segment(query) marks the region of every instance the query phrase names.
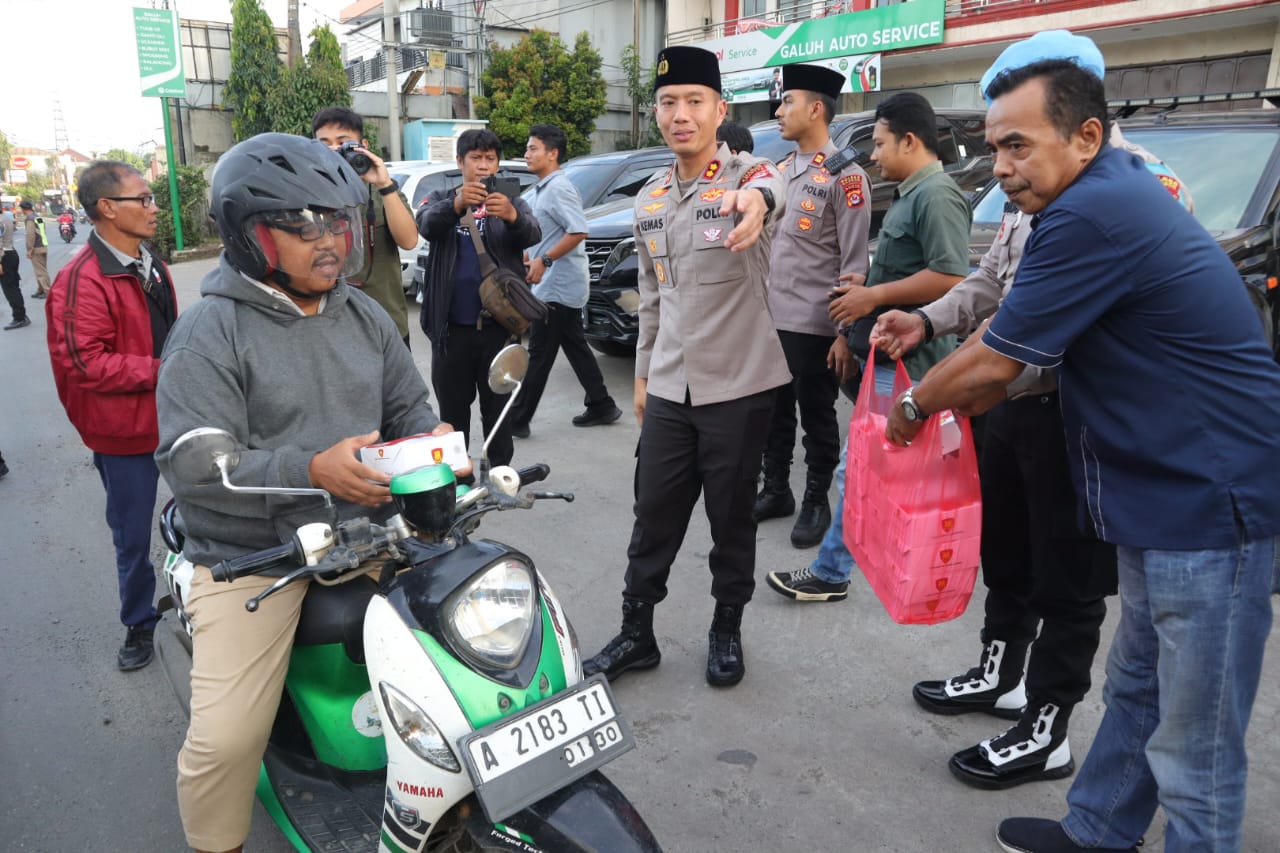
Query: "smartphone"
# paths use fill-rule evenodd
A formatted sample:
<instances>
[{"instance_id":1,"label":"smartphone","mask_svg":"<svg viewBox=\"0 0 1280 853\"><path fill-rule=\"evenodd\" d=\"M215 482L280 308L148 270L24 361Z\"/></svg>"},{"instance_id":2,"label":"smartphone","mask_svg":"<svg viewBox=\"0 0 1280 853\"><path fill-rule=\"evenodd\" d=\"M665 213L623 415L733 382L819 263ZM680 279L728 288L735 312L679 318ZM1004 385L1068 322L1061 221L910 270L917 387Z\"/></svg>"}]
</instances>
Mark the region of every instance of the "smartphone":
<instances>
[{"instance_id":1,"label":"smartphone","mask_svg":"<svg viewBox=\"0 0 1280 853\"><path fill-rule=\"evenodd\" d=\"M510 199L514 199L518 197L521 191L519 180L513 177L489 175L485 179L485 184L486 192L491 193L500 193L505 195Z\"/></svg>"}]
</instances>

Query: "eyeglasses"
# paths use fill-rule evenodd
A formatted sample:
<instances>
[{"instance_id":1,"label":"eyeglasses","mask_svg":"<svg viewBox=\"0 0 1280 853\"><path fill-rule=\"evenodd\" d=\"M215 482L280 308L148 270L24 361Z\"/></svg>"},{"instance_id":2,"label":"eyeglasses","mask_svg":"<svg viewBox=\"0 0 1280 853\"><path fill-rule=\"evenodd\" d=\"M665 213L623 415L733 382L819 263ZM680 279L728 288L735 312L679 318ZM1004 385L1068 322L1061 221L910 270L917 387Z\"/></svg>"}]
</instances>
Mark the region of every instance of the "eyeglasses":
<instances>
[{"instance_id":1,"label":"eyeglasses","mask_svg":"<svg viewBox=\"0 0 1280 853\"><path fill-rule=\"evenodd\" d=\"M337 236L347 235L352 231L351 220L346 214L323 214L307 211L305 218L268 222L269 227L297 236L305 242L318 241L327 233Z\"/></svg>"},{"instance_id":2,"label":"eyeglasses","mask_svg":"<svg viewBox=\"0 0 1280 853\"><path fill-rule=\"evenodd\" d=\"M149 194L139 196L123 197L103 197L107 199L118 202L124 202L128 201L139 202L144 209L151 207L154 202L154 195Z\"/></svg>"}]
</instances>

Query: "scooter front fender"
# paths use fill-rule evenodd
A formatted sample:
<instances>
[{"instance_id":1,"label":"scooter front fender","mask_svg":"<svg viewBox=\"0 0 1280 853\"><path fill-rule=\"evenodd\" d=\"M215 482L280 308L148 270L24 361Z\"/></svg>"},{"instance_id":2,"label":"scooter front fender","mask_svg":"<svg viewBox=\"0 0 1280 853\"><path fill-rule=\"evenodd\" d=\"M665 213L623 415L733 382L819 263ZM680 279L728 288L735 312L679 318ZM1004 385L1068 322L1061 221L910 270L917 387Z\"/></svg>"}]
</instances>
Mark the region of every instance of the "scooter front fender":
<instances>
[{"instance_id":1,"label":"scooter front fender","mask_svg":"<svg viewBox=\"0 0 1280 853\"><path fill-rule=\"evenodd\" d=\"M533 853L661 853L661 847L642 818L623 793L598 771L594 771L504 820L496 827L486 820L480 809L474 809L466 822L467 831L483 850L505 848Z\"/></svg>"}]
</instances>

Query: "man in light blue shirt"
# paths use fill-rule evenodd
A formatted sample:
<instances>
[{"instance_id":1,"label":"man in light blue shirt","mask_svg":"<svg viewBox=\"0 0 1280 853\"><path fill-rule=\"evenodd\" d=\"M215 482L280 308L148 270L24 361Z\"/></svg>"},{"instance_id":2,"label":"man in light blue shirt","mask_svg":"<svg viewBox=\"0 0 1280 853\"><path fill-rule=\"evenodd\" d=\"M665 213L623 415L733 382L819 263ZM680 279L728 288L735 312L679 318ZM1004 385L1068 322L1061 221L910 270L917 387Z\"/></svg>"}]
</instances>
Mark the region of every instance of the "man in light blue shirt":
<instances>
[{"instance_id":1,"label":"man in light blue shirt","mask_svg":"<svg viewBox=\"0 0 1280 853\"><path fill-rule=\"evenodd\" d=\"M521 396L517 399L512 416L512 435L522 438L530 436L530 425L559 349L563 349L584 391L585 411L572 419L573 425L585 427L616 422L622 414L607 390L599 368L583 334L581 310L587 301L589 285L588 263L583 245L587 230L580 194L559 168L568 144L564 132L555 125L531 126L525 157L528 167L539 179L529 201L542 230L542 241L528 250L528 280L534 287L534 294L548 305L548 318L534 324L530 340L530 365Z\"/></svg>"}]
</instances>

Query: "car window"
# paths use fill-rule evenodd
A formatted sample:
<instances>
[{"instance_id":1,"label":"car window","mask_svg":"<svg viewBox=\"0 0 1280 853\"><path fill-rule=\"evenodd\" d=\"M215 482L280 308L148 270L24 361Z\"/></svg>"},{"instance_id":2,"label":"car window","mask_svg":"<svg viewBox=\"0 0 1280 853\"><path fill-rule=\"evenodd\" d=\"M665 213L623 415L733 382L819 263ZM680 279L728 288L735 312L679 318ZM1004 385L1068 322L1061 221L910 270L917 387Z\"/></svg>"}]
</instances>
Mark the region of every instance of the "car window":
<instances>
[{"instance_id":1,"label":"car window","mask_svg":"<svg viewBox=\"0 0 1280 853\"><path fill-rule=\"evenodd\" d=\"M634 197L654 173L667 165L663 161L647 160L629 168L611 183L605 197L602 201L607 201L627 197Z\"/></svg>"},{"instance_id":2,"label":"car window","mask_svg":"<svg viewBox=\"0 0 1280 853\"><path fill-rule=\"evenodd\" d=\"M1000 189L998 181L993 181L978 199L973 208L973 223L976 225L980 223L998 223L1002 220L1005 206L1007 199L1004 192Z\"/></svg>"},{"instance_id":3,"label":"car window","mask_svg":"<svg viewBox=\"0 0 1280 853\"><path fill-rule=\"evenodd\" d=\"M415 190L411 205L415 209L421 205L429 194L436 190L450 190L456 188L461 182L461 170L453 169L428 175L421 178Z\"/></svg>"},{"instance_id":4,"label":"car window","mask_svg":"<svg viewBox=\"0 0 1280 853\"><path fill-rule=\"evenodd\" d=\"M605 190L616 171L617 164L612 162L602 164L590 158L583 159L571 159L560 168L578 191L585 207L593 207L601 202L605 194Z\"/></svg>"},{"instance_id":5,"label":"car window","mask_svg":"<svg viewBox=\"0 0 1280 853\"><path fill-rule=\"evenodd\" d=\"M1173 129L1134 128L1123 131L1128 140L1142 146L1165 162L1189 190L1194 204L1196 216L1209 231L1220 231L1260 224L1243 220L1268 164L1275 154L1280 138L1273 129L1257 129L1211 127Z\"/></svg>"},{"instance_id":6,"label":"car window","mask_svg":"<svg viewBox=\"0 0 1280 853\"><path fill-rule=\"evenodd\" d=\"M950 125L940 124L938 128L938 150L939 158L944 165L944 169L948 171L955 169L960 165L960 158L956 140Z\"/></svg>"},{"instance_id":7,"label":"car window","mask_svg":"<svg viewBox=\"0 0 1280 853\"><path fill-rule=\"evenodd\" d=\"M779 161L796 148L794 142L789 141L782 138L780 128L772 123L751 128L754 143L752 153L756 156L775 162Z\"/></svg>"}]
</instances>

